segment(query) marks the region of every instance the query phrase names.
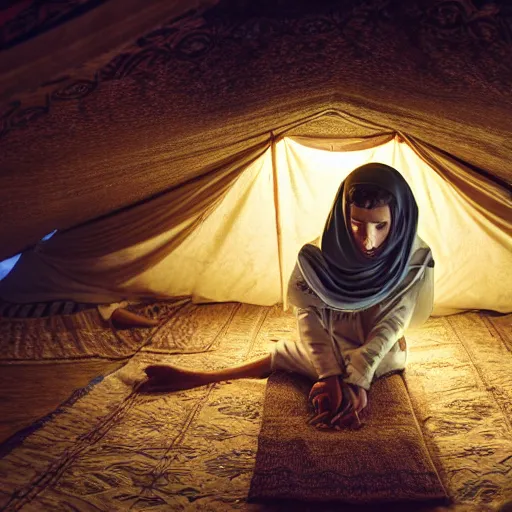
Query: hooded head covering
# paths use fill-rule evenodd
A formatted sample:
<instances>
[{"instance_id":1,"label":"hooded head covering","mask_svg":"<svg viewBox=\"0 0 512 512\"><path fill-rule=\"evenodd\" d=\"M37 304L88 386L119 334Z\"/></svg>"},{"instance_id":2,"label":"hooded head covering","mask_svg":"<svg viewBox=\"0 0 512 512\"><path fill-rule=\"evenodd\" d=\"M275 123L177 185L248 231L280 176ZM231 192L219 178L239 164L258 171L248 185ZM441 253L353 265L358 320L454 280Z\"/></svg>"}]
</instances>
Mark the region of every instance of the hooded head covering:
<instances>
[{"instance_id":1,"label":"hooded head covering","mask_svg":"<svg viewBox=\"0 0 512 512\"><path fill-rule=\"evenodd\" d=\"M310 244L304 246L298 254L298 265L305 280L309 286L327 306L337 310L354 311L366 309L386 299L398 288L408 273L412 250L416 235L418 216L418 208L410 187L398 171L387 165L379 163L370 163L355 169L341 184L325 226L320 249ZM368 258L358 249L351 233L348 194L353 186L365 184L377 186L391 193L396 200L391 205L391 229L381 251L374 257Z\"/></svg>"}]
</instances>

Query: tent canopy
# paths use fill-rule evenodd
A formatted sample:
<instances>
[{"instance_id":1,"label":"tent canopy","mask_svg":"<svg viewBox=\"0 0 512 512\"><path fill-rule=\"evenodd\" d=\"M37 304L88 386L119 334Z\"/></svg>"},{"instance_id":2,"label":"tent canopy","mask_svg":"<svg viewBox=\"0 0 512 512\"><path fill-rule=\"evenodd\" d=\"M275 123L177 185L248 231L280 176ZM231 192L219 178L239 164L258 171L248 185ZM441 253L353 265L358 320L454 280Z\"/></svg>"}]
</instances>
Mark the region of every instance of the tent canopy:
<instances>
[{"instance_id":1,"label":"tent canopy","mask_svg":"<svg viewBox=\"0 0 512 512\"><path fill-rule=\"evenodd\" d=\"M467 223L500 250L472 262L483 266L491 257L494 281L510 264L511 236L511 98L510 7L496 3L426 1L400 2L282 2L257 3L221 1L184 12L185 2L173 4L182 15L145 32L133 43L96 55L88 62L81 61L34 90L20 90L4 105L0 146L2 223L0 258L8 257L32 244L54 228L60 231L36 256L61 277L51 278L49 269L41 288L55 288L62 276L85 287L92 285L99 300L97 280L101 279L104 300L122 296L166 295L139 278L164 262L209 220L254 168L267 162L273 188L263 199L272 198L276 230L281 216L277 159L293 144L309 148L315 144L334 153L374 148L387 141L418 160L417 168L426 165L436 175L417 189L429 197L435 180L442 179L468 216L459 219L458 230ZM448 305L453 308L487 307L504 311L511 305L510 295L492 291L500 306L477 299L489 291L481 287L472 290L474 300ZM140 13L140 29L152 16L135 1L123 18L133 38L133 12ZM277 239L278 282L282 288L289 259L282 251L294 251ZM11 60L50 31L3 52ZM463 245L453 245L444 259L458 266ZM21 64L9 72L10 84L25 76ZM98 15L110 2L82 15ZM78 31L81 18L72 20ZM123 20L117 19L114 26L123 27Z\"/></svg>"}]
</instances>

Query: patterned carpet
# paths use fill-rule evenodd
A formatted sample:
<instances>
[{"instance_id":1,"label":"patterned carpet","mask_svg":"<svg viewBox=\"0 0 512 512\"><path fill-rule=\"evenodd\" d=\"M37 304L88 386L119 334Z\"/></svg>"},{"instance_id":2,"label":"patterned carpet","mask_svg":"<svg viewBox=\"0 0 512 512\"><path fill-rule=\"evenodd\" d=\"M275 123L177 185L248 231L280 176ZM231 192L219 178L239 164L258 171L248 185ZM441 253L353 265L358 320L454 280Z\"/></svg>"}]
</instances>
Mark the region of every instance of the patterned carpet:
<instances>
[{"instance_id":1,"label":"patterned carpet","mask_svg":"<svg viewBox=\"0 0 512 512\"><path fill-rule=\"evenodd\" d=\"M170 362L186 367L219 368L263 355L275 340L295 337L295 318L279 309L239 304L217 304L198 306L189 304L161 309L163 323L158 328L146 331L139 342L123 353L133 352L124 367L95 382L24 435L14 436L0 446L0 510L53 510L284 510L246 502L254 465L266 380L234 381L171 394L142 395L132 392L133 385L142 375L142 368L150 362ZM512 495L512 384L509 371L512 366L512 316L493 316L478 313L431 319L425 328L408 333L411 350L405 381L432 459L455 506L420 509L426 511L491 512ZM1 355L10 357L9 364L20 368L17 395L23 395L25 361L17 363L2 347ZM34 339L33 355L52 352L46 337ZM38 365L58 369L57 362L49 358ZM78 367L88 354L80 356L75 355ZM43 339L45 350L35 347ZM300 510L295 504L289 510Z\"/></svg>"}]
</instances>

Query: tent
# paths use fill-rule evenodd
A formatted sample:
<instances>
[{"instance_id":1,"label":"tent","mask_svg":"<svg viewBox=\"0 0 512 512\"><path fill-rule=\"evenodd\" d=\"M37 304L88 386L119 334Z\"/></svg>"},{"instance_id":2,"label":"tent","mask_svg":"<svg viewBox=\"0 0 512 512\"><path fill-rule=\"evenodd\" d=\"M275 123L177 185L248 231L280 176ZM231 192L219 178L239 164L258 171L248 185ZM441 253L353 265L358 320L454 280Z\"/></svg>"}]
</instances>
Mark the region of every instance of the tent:
<instances>
[{"instance_id":1,"label":"tent","mask_svg":"<svg viewBox=\"0 0 512 512\"><path fill-rule=\"evenodd\" d=\"M337 8L327 1L313 7L307 3L277 8L265 3L248 10L230 3L193 10L146 34L114 56L108 53L30 94L31 104L13 101L3 118L2 185L2 259L14 255L56 228L59 233L32 253L18 270L28 288L13 275L3 284L5 297L20 302L68 298L96 302L152 296L205 295L208 300L237 300L269 305L282 300L282 289L298 246L320 232L325 212L320 212L316 225L301 232L281 225L297 206L286 206L285 175L283 156L293 146L298 165L317 173L314 154L299 153L297 144L337 152L376 147L392 139L402 141L390 158L407 159L403 172L426 173L445 182L444 196L437 195L429 178L417 178L418 200L428 206L428 238L439 261L439 312L479 308L510 312L510 251L511 245L509 148L510 65L500 31L490 37L485 30L492 25L498 32L503 12L489 6L479 10L463 3L448 7L437 3L423 12L389 3L385 9L371 3ZM260 258L260 269L272 268L262 296L210 291L177 281L192 273L207 283L204 266L188 267L182 256L185 240L206 222L213 239L203 257L212 274L222 274L211 261L222 237L224 250L236 259L236 247L246 246L256 229L269 246L250 256L251 262ZM274 182L245 202L242 173L258 167ZM230 230L229 221L213 221L221 201L237 223L238 234ZM303 198L296 189L295 197L307 217L319 197ZM251 225L257 214L252 202L268 215L258 229ZM466 289L472 299L451 300L446 296ZM240 204L227 195L234 184L239 188ZM254 212L244 212L246 225L236 215L241 206ZM449 205L457 220L445 216L443 209ZM330 164L349 171L352 163L334 163ZM480 276L481 284L469 284L469 276ZM417 25L414 37L410 30L395 28ZM448 25L454 15L459 25ZM182 272L173 261L185 266ZM190 255L198 252L191 244ZM169 283L159 282L163 274Z\"/></svg>"},{"instance_id":2,"label":"tent","mask_svg":"<svg viewBox=\"0 0 512 512\"><path fill-rule=\"evenodd\" d=\"M245 154L235 168L231 162L201 181L194 181L135 207L57 235L25 254L0 289L12 303L70 299L102 303L130 298L134 300L155 297L192 296L196 302L235 301L269 306L286 300L286 287L300 247L320 235L339 183L354 168L369 161L380 161L397 167L408 179L420 205L420 234L431 246L437 261L435 293L436 315L472 309L486 309L507 312L511 308L510 238L503 229L505 222L479 210L421 159L410 146L390 134L360 139L319 139L308 137L285 137L250 154L248 166Z\"/></svg>"},{"instance_id":3,"label":"tent","mask_svg":"<svg viewBox=\"0 0 512 512\"><path fill-rule=\"evenodd\" d=\"M511 7L504 1L469 0L359 1L277 1L246 2L242 0L153 2L109 0L104 2L81 0L48 5L22 0L2 10L0 69L3 87L0 138L0 261L23 252L13 271L0 283L0 298L15 304L64 300L99 303L191 297L197 303L237 302L267 307L287 301L284 292L299 247L319 235L338 184L351 169L370 160L393 164L409 181L420 207L420 235L431 245L436 262L435 315L445 315L473 309L512 313L512 178ZM57 233L45 242L38 241L56 229Z\"/></svg>"}]
</instances>

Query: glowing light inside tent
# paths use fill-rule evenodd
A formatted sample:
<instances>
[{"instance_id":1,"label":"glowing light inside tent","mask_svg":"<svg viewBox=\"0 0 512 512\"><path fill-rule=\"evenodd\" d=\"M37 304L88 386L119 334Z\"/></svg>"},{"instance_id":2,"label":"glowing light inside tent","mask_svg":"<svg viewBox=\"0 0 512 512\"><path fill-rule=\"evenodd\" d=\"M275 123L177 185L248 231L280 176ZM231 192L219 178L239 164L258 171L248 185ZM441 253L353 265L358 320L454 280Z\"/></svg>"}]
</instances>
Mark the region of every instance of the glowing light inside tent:
<instances>
[{"instance_id":1,"label":"glowing light inside tent","mask_svg":"<svg viewBox=\"0 0 512 512\"><path fill-rule=\"evenodd\" d=\"M397 169L409 183L419 207L419 235L431 248L435 259L434 314L447 314L469 309L488 309L507 312L511 303L510 242L508 237L467 200L444 178L421 159L407 144L394 139L373 148L347 151L327 140L300 137L283 139L243 169L222 198L206 216L196 215L151 238L96 258L92 257L69 261L63 249L60 254L51 254L51 265L36 253L20 260L16 267L20 280L9 290L15 302L25 289L40 301L51 300L56 287L61 295L87 297L87 301L104 301L103 285L107 293L109 269L116 268L126 262L138 261L136 273L128 273L121 287L161 297L192 296L196 302L238 302L261 305L273 305L286 300L287 284L301 247L320 236L334 197L343 179L355 168L369 162L381 162ZM191 223L195 227L157 263L145 266L139 264L176 237ZM92 266L95 274L106 276L106 283L98 281L92 291L85 279L69 279L69 274L87 275Z\"/></svg>"},{"instance_id":2,"label":"glowing light inside tent","mask_svg":"<svg viewBox=\"0 0 512 512\"><path fill-rule=\"evenodd\" d=\"M374 148L355 151L333 151L328 142L322 151L321 141L285 138L276 144L274 169L270 150L247 168L216 208L184 242L160 263L139 275L130 283L170 295L192 295L195 301L237 301L263 305L271 305L286 300L287 284L301 247L320 236L334 197L342 180L356 167L372 161L385 163L399 170L411 186L419 206L419 234L431 247L436 261L435 314L453 313L460 309L470 309L482 303L482 297L475 299L475 290L487 289L496 268L503 268L503 276L511 259L505 247L486 233L481 215L459 195L457 191L415 154L407 144L394 140ZM506 296L493 289L491 309L509 302ZM475 260L475 245L478 245L478 261L494 261L495 268L486 268ZM156 238L148 244L159 245ZM123 254L117 253L115 257L124 258Z\"/></svg>"}]
</instances>

